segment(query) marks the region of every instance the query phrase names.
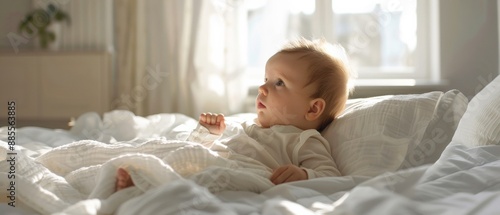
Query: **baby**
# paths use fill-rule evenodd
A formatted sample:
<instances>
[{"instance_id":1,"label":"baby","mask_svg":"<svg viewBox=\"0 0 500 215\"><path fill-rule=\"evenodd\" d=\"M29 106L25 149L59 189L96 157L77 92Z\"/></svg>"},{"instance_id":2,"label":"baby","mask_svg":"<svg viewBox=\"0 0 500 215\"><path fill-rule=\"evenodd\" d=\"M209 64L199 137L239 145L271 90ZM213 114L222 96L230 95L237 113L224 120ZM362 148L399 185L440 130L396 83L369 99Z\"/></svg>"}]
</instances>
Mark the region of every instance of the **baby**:
<instances>
[{"instance_id":1,"label":"baby","mask_svg":"<svg viewBox=\"0 0 500 215\"><path fill-rule=\"evenodd\" d=\"M235 141L230 141L222 143L237 153L253 152L249 155L271 169L270 181L275 184L328 176L341 176L330 153L330 147L328 143L319 133L337 117L343 110L350 91L349 85L350 73L345 52L340 46L334 46L322 40L311 41L302 39L290 43L270 58L266 64L264 84L259 87L256 103L257 117L253 122L244 122L242 126L246 134L257 141L245 144ZM188 140L200 142L209 147L213 146L213 140L221 136L226 127L224 115L220 114L204 113L199 116L199 126L193 132ZM119 168L117 174L116 189L119 190L134 185L126 170Z\"/></svg>"}]
</instances>

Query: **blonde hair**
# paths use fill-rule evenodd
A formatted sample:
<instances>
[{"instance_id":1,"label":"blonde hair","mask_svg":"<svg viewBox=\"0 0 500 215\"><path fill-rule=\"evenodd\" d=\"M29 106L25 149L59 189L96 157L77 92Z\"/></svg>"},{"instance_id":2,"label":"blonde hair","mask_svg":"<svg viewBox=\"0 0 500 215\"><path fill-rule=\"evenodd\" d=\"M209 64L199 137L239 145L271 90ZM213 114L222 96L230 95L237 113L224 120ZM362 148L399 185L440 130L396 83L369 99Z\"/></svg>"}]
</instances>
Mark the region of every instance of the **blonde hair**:
<instances>
[{"instance_id":1,"label":"blonde hair","mask_svg":"<svg viewBox=\"0 0 500 215\"><path fill-rule=\"evenodd\" d=\"M288 43L277 53L291 53L304 54L299 58L306 60L309 64L307 73L309 74L309 81L307 85L315 83L317 86L316 92L310 97L315 98L321 98L325 100L325 108L320 118L321 122L317 130L321 131L333 121L337 117L342 113L349 95L353 89L350 79L354 75L349 66L347 55L344 49L341 45L333 45L322 39L312 41L302 38Z\"/></svg>"}]
</instances>

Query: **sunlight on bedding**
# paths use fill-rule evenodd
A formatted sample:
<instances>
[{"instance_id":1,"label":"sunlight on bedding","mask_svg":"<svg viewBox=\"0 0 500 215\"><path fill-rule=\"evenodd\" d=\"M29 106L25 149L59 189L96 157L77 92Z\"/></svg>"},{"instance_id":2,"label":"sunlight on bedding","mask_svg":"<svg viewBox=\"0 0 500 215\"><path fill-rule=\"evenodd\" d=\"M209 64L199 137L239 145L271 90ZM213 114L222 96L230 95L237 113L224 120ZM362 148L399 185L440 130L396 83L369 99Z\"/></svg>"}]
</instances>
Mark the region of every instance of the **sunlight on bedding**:
<instances>
[{"instance_id":1,"label":"sunlight on bedding","mask_svg":"<svg viewBox=\"0 0 500 215\"><path fill-rule=\"evenodd\" d=\"M135 115L128 111L118 110L103 115L102 119L96 114L86 114L76 120L72 131L43 129L31 127L17 129L19 148L16 167L16 201L28 203L19 208L46 214L140 214L178 214L182 213L229 214L406 214L443 214L497 214L500 201L500 189L498 177L500 170L499 122L500 94L500 76L473 98L471 104L459 90L409 95L398 95L350 100L346 112L321 133L331 145L331 152L343 176L317 178L273 186L264 171L242 157L241 162L228 163L210 153L201 145L179 140L181 134L188 134L196 125L196 120L181 114L161 114L144 117ZM126 165L136 186L115 192L115 168ZM1 128L0 135L0 176L6 178L12 165L4 157L8 150L6 130ZM242 114L227 116L228 128L223 138L229 138L241 133L237 121L248 118ZM186 179L175 170L187 173L215 165L220 167ZM84 132L97 129L99 136L109 135L101 141L89 140ZM0 180L0 194L7 197L9 185ZM412 162L415 155L426 155L422 159ZM195 161L202 166L189 166L189 161ZM35 152L36 157L28 157L30 149ZM391 150L392 146L405 149L400 151ZM43 154L37 150L53 148Z\"/></svg>"},{"instance_id":2,"label":"sunlight on bedding","mask_svg":"<svg viewBox=\"0 0 500 215\"><path fill-rule=\"evenodd\" d=\"M316 212L320 213L324 212L325 213L333 211L339 206L348 198L349 194L350 193L346 193L339 199L332 204L327 204L320 202L316 202L312 204L312 208L316 209L317 210Z\"/></svg>"}]
</instances>

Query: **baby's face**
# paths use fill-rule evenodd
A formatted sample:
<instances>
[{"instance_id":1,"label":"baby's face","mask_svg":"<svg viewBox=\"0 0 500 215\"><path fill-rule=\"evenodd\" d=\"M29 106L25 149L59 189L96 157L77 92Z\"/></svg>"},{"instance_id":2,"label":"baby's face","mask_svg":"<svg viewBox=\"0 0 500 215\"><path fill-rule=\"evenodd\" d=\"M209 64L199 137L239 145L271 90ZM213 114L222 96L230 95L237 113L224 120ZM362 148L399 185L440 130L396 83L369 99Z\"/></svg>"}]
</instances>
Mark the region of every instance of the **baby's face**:
<instances>
[{"instance_id":1,"label":"baby's face","mask_svg":"<svg viewBox=\"0 0 500 215\"><path fill-rule=\"evenodd\" d=\"M265 83L259 87L259 93L256 100L256 105L258 117L258 121L262 127L269 127L275 125L293 125L300 128L305 120L305 115L309 110L309 106L312 99L310 96L314 93L315 88L315 84L306 85L309 81L307 70L308 65L304 60L300 59L301 54L278 53L269 59L266 65L265 78Z\"/></svg>"}]
</instances>

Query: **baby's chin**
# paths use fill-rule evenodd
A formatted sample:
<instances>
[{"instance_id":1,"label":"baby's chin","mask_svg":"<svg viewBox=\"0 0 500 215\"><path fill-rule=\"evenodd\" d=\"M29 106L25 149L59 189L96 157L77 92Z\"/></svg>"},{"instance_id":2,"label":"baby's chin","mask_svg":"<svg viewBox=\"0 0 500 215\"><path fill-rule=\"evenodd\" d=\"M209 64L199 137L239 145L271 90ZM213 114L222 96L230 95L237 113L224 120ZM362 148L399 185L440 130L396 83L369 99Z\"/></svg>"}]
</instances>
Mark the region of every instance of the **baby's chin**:
<instances>
[{"instance_id":1,"label":"baby's chin","mask_svg":"<svg viewBox=\"0 0 500 215\"><path fill-rule=\"evenodd\" d=\"M263 122L261 122L261 121L258 117L254 119L254 122L259 126L263 128L268 128L272 126L273 125L269 125L269 123Z\"/></svg>"}]
</instances>

